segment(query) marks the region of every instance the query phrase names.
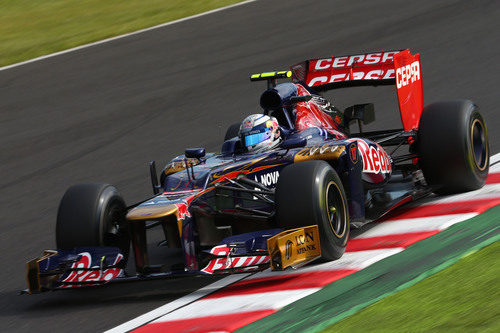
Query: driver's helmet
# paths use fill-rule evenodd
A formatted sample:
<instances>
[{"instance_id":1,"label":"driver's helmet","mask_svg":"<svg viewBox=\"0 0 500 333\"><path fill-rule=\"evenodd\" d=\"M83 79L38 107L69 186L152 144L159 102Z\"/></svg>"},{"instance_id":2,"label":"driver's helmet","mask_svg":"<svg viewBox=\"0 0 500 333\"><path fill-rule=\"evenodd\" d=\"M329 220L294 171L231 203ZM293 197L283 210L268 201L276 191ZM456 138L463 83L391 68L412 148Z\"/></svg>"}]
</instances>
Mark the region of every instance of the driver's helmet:
<instances>
[{"instance_id":1,"label":"driver's helmet","mask_svg":"<svg viewBox=\"0 0 500 333\"><path fill-rule=\"evenodd\" d=\"M277 119L271 116L260 114L254 114L245 118L242 123L238 134L242 144L249 152L260 152L272 149L278 146L281 141L281 135L278 124Z\"/></svg>"}]
</instances>

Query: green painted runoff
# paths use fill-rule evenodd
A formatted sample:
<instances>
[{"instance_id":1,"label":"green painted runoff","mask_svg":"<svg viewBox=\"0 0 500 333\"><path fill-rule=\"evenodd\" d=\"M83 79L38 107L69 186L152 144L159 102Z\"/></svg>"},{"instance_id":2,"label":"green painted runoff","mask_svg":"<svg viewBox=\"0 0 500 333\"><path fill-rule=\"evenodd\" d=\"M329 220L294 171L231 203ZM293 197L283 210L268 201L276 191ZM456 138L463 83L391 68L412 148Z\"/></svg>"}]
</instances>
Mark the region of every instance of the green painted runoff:
<instances>
[{"instance_id":1,"label":"green painted runoff","mask_svg":"<svg viewBox=\"0 0 500 333\"><path fill-rule=\"evenodd\" d=\"M450 267L426 279L411 287L390 296L331 326L322 332L359 332L363 331L378 332L459 332L500 332L500 267L499 263L500 253L500 241L489 246L462 259Z\"/></svg>"}]
</instances>

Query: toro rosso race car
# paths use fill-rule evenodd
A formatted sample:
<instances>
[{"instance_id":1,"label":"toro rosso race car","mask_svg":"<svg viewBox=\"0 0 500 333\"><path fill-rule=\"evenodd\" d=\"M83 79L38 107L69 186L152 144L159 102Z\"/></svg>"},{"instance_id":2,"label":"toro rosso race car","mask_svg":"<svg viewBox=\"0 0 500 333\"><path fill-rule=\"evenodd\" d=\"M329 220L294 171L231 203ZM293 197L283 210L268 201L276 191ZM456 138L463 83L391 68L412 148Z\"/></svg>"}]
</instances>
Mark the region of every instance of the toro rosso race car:
<instances>
[{"instance_id":1,"label":"toro rosso race car","mask_svg":"<svg viewBox=\"0 0 500 333\"><path fill-rule=\"evenodd\" d=\"M90 183L71 186L61 200L57 217L56 234L57 250L46 250L42 256L27 263L28 292L101 285L109 282L195 274L225 274L267 269L281 270L298 267L316 259L328 261L342 257L349 238L349 229L375 220L399 206L418 199L432 192L440 194L474 190L484 186L489 166L489 151L486 125L476 105L468 100L438 102L424 107L420 59L419 54L412 55L409 50L404 50L308 60L293 66L289 70L251 75L251 81L267 80L268 87L259 98L262 114L276 120L281 140L275 148L258 152L250 151L240 134L247 124L233 124L227 131L220 153L206 153L204 148L190 148L166 165L158 179L154 162L149 163L154 196L128 207L117 190L111 185ZM371 132L363 131L362 125L375 121L374 104L357 104L340 111L320 95L321 91L363 85L395 85L403 128ZM148 253L147 230L157 228L164 240L157 244L178 253L165 262L151 263ZM136 271L132 274L125 271L131 248ZM291 82L277 84L277 79L290 79ZM350 126L353 122L358 131L352 134Z\"/></svg>"}]
</instances>

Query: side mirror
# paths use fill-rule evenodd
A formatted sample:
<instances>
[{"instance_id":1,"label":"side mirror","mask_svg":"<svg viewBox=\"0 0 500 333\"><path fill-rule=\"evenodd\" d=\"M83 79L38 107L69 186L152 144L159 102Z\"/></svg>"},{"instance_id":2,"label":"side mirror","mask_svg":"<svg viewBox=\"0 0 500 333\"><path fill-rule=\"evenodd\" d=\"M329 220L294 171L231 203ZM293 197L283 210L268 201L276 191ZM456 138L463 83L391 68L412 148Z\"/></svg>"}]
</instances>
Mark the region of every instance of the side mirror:
<instances>
[{"instance_id":1,"label":"side mirror","mask_svg":"<svg viewBox=\"0 0 500 333\"><path fill-rule=\"evenodd\" d=\"M156 195L160 192L161 188L158 181L156 169L155 161L151 161L150 163L149 161L150 171L150 176L152 184L153 192L154 195Z\"/></svg>"},{"instance_id":2,"label":"side mirror","mask_svg":"<svg viewBox=\"0 0 500 333\"><path fill-rule=\"evenodd\" d=\"M366 125L375 121L374 103L368 103L366 104L360 104L354 105L349 107L344 110L344 122L347 128L353 120L357 120L361 133L362 131L361 122Z\"/></svg>"},{"instance_id":3,"label":"side mirror","mask_svg":"<svg viewBox=\"0 0 500 333\"><path fill-rule=\"evenodd\" d=\"M291 149L295 148L304 147L307 143L307 139L305 138L293 138L295 139L290 139L286 140L281 144L281 148L286 149Z\"/></svg>"},{"instance_id":4,"label":"side mirror","mask_svg":"<svg viewBox=\"0 0 500 333\"><path fill-rule=\"evenodd\" d=\"M185 154L186 158L195 158L200 159L200 158L205 156L205 148L189 148L185 150Z\"/></svg>"}]
</instances>

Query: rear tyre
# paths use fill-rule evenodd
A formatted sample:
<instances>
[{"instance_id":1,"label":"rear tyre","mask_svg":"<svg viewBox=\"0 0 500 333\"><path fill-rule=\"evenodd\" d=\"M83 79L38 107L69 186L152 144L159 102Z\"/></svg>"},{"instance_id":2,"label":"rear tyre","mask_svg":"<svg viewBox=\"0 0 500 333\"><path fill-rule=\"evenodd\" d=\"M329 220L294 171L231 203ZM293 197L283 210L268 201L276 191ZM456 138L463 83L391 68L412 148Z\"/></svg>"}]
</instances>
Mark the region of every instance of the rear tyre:
<instances>
[{"instance_id":1,"label":"rear tyre","mask_svg":"<svg viewBox=\"0 0 500 333\"><path fill-rule=\"evenodd\" d=\"M71 186L64 195L59 205L56 228L56 240L57 248L64 249L70 249L78 247L95 246L107 246L118 247L126 260L128 256L129 250L130 238L125 218L126 210L125 202L118 192L113 186L106 184L87 183Z\"/></svg>"},{"instance_id":2,"label":"rear tyre","mask_svg":"<svg viewBox=\"0 0 500 333\"><path fill-rule=\"evenodd\" d=\"M234 124L232 124L227 130L224 139L224 141L226 141L233 138L238 136L241 123L236 123Z\"/></svg>"},{"instance_id":3,"label":"rear tyre","mask_svg":"<svg viewBox=\"0 0 500 333\"><path fill-rule=\"evenodd\" d=\"M341 257L345 250L349 234L349 215L346 195L339 177L333 168L326 161L308 161L286 166L281 173L278 181L275 194L276 212L276 219L279 226L288 229L317 224L319 228L322 256L326 260L335 260Z\"/></svg>"},{"instance_id":4,"label":"rear tyre","mask_svg":"<svg viewBox=\"0 0 500 333\"><path fill-rule=\"evenodd\" d=\"M490 153L486 125L483 118L472 101L468 100L458 100L456 101L438 102L425 107L421 116L418 134L418 143L419 163L427 183L435 188L435 192L441 194L447 194L475 190L481 188L484 184L488 174Z\"/></svg>"}]
</instances>

